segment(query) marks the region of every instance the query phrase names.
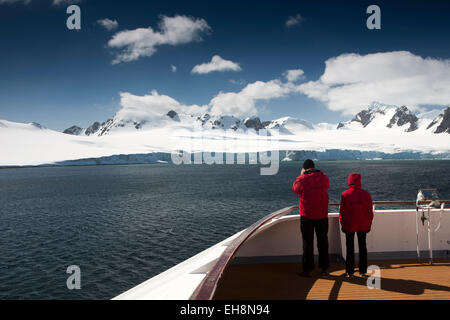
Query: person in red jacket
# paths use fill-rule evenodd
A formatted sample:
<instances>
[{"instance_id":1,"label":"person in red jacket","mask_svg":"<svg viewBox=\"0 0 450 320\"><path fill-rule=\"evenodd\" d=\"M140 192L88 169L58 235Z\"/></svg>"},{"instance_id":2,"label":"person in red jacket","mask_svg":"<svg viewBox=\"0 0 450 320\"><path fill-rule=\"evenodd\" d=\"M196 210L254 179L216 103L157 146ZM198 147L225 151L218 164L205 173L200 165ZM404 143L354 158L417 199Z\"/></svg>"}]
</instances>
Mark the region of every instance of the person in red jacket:
<instances>
[{"instance_id":1,"label":"person in red jacket","mask_svg":"<svg viewBox=\"0 0 450 320\"><path fill-rule=\"evenodd\" d=\"M300 275L308 277L314 268L314 252L313 248L314 242L314 231L316 232L317 242L317 246L319 254L319 266L322 270L322 274L326 274L329 266L328 251L328 191L330 185L328 176L316 168L313 161L309 159L304 162L301 174L296 180L292 187L293 192L300 195L299 203L300 223L303 242L303 264L302 262L303 271Z\"/></svg>"},{"instance_id":2,"label":"person in red jacket","mask_svg":"<svg viewBox=\"0 0 450 320\"><path fill-rule=\"evenodd\" d=\"M358 173L351 173L348 179L349 189L342 193L340 205L340 213L339 217L342 229L346 236L346 271L348 276L353 275L355 262L354 259L354 240L355 232L357 233L359 253L359 273L364 276L367 271L367 258L366 235L370 232L373 219L373 214L372 199L369 193L361 188L361 175Z\"/></svg>"}]
</instances>

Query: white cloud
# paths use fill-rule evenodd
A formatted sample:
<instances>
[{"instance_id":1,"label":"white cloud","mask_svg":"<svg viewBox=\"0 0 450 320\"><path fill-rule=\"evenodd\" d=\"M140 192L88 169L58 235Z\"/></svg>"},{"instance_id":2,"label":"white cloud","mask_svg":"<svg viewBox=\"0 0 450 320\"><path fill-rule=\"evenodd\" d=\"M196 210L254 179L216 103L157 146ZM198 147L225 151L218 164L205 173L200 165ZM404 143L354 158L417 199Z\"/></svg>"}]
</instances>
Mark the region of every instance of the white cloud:
<instances>
[{"instance_id":1,"label":"white cloud","mask_svg":"<svg viewBox=\"0 0 450 320\"><path fill-rule=\"evenodd\" d=\"M316 81L310 81L298 86L297 90L305 94L309 97L326 103L329 109L347 114L353 114L368 105L373 101L381 101L385 103L396 105L406 105L414 109L422 105L448 105L450 101L450 60L446 60L430 58L423 58L406 51L396 51L363 55L355 54L344 54L327 60L324 74Z\"/></svg>"},{"instance_id":2,"label":"white cloud","mask_svg":"<svg viewBox=\"0 0 450 320\"><path fill-rule=\"evenodd\" d=\"M52 3L53 5L72 4L80 3L82 1L80 0L53 0ZM0 0L0 4L5 4L18 3L22 2L20 3L28 4L32 2L32 0Z\"/></svg>"},{"instance_id":3,"label":"white cloud","mask_svg":"<svg viewBox=\"0 0 450 320\"><path fill-rule=\"evenodd\" d=\"M119 25L117 21L118 20L112 20L108 18L104 18L97 21L97 23L106 29L106 30L111 31L116 29L120 26Z\"/></svg>"},{"instance_id":4,"label":"white cloud","mask_svg":"<svg viewBox=\"0 0 450 320\"><path fill-rule=\"evenodd\" d=\"M66 5L79 3L82 1L80 0L53 0L53 5Z\"/></svg>"},{"instance_id":5,"label":"white cloud","mask_svg":"<svg viewBox=\"0 0 450 320\"><path fill-rule=\"evenodd\" d=\"M284 72L283 74L288 81L290 82L294 82L299 80L303 78L304 72L302 69L292 69Z\"/></svg>"},{"instance_id":6,"label":"white cloud","mask_svg":"<svg viewBox=\"0 0 450 320\"><path fill-rule=\"evenodd\" d=\"M136 60L142 57L150 57L157 51L157 47L163 45L178 45L202 40L201 35L211 29L204 19L178 15L173 17L161 16L161 20L159 24L160 31L154 31L152 27L144 28L140 28L133 30L127 30L116 33L108 43L109 48L123 49L116 56L112 63L128 62Z\"/></svg>"},{"instance_id":7,"label":"white cloud","mask_svg":"<svg viewBox=\"0 0 450 320\"><path fill-rule=\"evenodd\" d=\"M223 72L224 71L240 71L242 70L239 64L232 61L223 59L223 58L218 55L214 55L211 60L210 62L205 63L197 65L192 69L192 73L202 74L206 74L217 71Z\"/></svg>"},{"instance_id":8,"label":"white cloud","mask_svg":"<svg viewBox=\"0 0 450 320\"><path fill-rule=\"evenodd\" d=\"M161 115L171 110L179 108L179 102L169 96L161 95L156 91L152 91L151 94L142 96L137 96L127 92L120 93L120 102L123 108L115 115L122 119L138 120L141 119L150 119Z\"/></svg>"},{"instance_id":9,"label":"white cloud","mask_svg":"<svg viewBox=\"0 0 450 320\"><path fill-rule=\"evenodd\" d=\"M120 103L122 107L116 114L117 118L135 121L146 120L150 120L154 118L158 118L162 115L172 110L179 112L185 112L194 115L201 115L207 111L207 106L190 105L188 106L182 104L175 99L169 96L160 94L155 90L150 93L150 94L139 96L126 92L120 93Z\"/></svg>"},{"instance_id":10,"label":"white cloud","mask_svg":"<svg viewBox=\"0 0 450 320\"><path fill-rule=\"evenodd\" d=\"M248 83L243 79L242 78L237 80L235 79L230 79L229 82L235 85L245 85Z\"/></svg>"},{"instance_id":11,"label":"white cloud","mask_svg":"<svg viewBox=\"0 0 450 320\"><path fill-rule=\"evenodd\" d=\"M285 24L288 28L298 24L303 20L303 17L299 14L294 15L296 16L291 16L287 19Z\"/></svg>"},{"instance_id":12,"label":"white cloud","mask_svg":"<svg viewBox=\"0 0 450 320\"><path fill-rule=\"evenodd\" d=\"M257 81L248 85L239 92L229 92L225 93L221 92L210 101L210 111L212 114L223 115L246 116L257 115L256 102L260 100L268 100L285 96L294 90L290 84L283 83L278 80L271 80L267 82Z\"/></svg>"},{"instance_id":13,"label":"white cloud","mask_svg":"<svg viewBox=\"0 0 450 320\"><path fill-rule=\"evenodd\" d=\"M171 70L172 72L176 72L177 71L177 67L175 65L171 65Z\"/></svg>"},{"instance_id":14,"label":"white cloud","mask_svg":"<svg viewBox=\"0 0 450 320\"><path fill-rule=\"evenodd\" d=\"M185 113L193 115L200 115L208 112L214 115L227 115L239 117L243 117L257 114L258 112L256 105L258 101L267 101L271 99L280 98L296 91L296 86L291 83L285 82L284 83L279 80L272 80L265 82L261 81L257 81L248 85L238 92L221 92L214 97L207 105L186 105L169 96L160 94L154 90L150 94L139 96L126 92L120 94L120 103L123 108L116 113L117 118L134 121L147 120L159 118L171 110L181 113Z\"/></svg>"},{"instance_id":15,"label":"white cloud","mask_svg":"<svg viewBox=\"0 0 450 320\"><path fill-rule=\"evenodd\" d=\"M27 4L31 3L31 0L0 0L0 4L9 4L21 2L25 4Z\"/></svg>"}]
</instances>

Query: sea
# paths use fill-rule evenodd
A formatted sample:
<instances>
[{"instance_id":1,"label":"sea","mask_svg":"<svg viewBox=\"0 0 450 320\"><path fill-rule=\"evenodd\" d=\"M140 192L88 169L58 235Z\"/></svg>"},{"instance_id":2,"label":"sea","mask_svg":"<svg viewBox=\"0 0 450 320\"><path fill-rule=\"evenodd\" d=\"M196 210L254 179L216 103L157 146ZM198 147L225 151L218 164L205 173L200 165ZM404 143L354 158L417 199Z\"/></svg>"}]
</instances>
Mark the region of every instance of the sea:
<instances>
[{"instance_id":1,"label":"sea","mask_svg":"<svg viewBox=\"0 0 450 320\"><path fill-rule=\"evenodd\" d=\"M278 175L260 176L260 165L177 165L170 164L81 166L14 168L0 169L0 299L110 299L232 235L272 212L298 203L298 196L292 193L292 183L300 173L301 162L281 163ZM338 202L341 194L347 187L347 177L352 172L361 172L363 188L369 191L375 201L400 200L415 200L418 189L434 187L439 190L443 198L450 199L450 161L429 160L381 161L318 161L315 166L328 175L331 183L329 193L331 202ZM68 266L78 266L80 271L80 289L67 289Z\"/></svg>"}]
</instances>

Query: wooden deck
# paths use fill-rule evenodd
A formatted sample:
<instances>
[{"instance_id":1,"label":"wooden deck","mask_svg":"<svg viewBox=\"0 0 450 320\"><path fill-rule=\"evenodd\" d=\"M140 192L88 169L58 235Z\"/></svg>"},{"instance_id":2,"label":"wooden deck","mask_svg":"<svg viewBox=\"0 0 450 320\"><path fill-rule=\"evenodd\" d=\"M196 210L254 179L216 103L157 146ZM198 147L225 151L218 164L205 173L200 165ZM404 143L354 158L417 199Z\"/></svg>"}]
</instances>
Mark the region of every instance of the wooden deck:
<instances>
[{"instance_id":1,"label":"wooden deck","mask_svg":"<svg viewBox=\"0 0 450 320\"><path fill-rule=\"evenodd\" d=\"M275 264L256 264L228 265L214 295L214 299L232 299L291 300L300 299L323 300L396 300L419 299L450 300L450 260L438 260L432 265L411 260L383 260L381 261L369 261L369 265L378 265L381 270L381 289L369 289L366 285L367 279L362 277L356 272L354 277L345 278L345 266L337 263L332 264L329 276L321 277L314 273L310 279L298 276L302 266L297 263Z\"/></svg>"}]
</instances>

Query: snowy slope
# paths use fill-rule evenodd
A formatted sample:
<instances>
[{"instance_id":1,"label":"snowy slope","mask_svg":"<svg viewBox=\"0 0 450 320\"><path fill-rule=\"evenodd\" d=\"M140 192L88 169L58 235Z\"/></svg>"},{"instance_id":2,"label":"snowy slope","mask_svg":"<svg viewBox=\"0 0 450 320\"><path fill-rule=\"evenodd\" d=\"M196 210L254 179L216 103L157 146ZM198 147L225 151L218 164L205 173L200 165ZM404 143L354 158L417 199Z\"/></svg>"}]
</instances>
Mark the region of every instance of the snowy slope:
<instances>
[{"instance_id":1,"label":"snowy slope","mask_svg":"<svg viewBox=\"0 0 450 320\"><path fill-rule=\"evenodd\" d=\"M429 130L433 132L434 133L439 133L437 134L444 133L450 133L450 107L446 109L440 114L427 126L427 130Z\"/></svg>"},{"instance_id":2,"label":"snowy slope","mask_svg":"<svg viewBox=\"0 0 450 320\"><path fill-rule=\"evenodd\" d=\"M357 114L354 118L344 123L337 125L325 123L313 124L305 120L289 117L285 117L270 121L262 121L257 117L249 117L245 119L241 119L231 116L219 116L206 113L199 115L193 115L171 111L166 114L159 114L151 113L151 117L143 111L128 111L124 113L121 109L113 118L101 123L96 122L86 129L81 128L75 125L65 130L64 133L75 135L87 136L94 135L99 136L122 133L150 130L158 128L173 128L178 129L182 128L193 130L212 130L219 129L224 130L245 131L252 130L257 131L263 129L271 130L275 129L284 134L295 135L312 130L331 130L335 128L345 130L357 130L384 131L388 129L395 131L413 132L417 130L435 133L448 132L450 124L450 107L445 110L436 110L415 114L409 110L407 106L400 107L375 102Z\"/></svg>"},{"instance_id":3,"label":"snowy slope","mask_svg":"<svg viewBox=\"0 0 450 320\"><path fill-rule=\"evenodd\" d=\"M270 130L273 129L277 129L280 133L285 134L299 134L305 131L309 131L315 129L313 124L307 121L302 119L298 119L290 117L284 117L279 119L271 121L264 123L267 125L264 127Z\"/></svg>"},{"instance_id":4,"label":"snowy slope","mask_svg":"<svg viewBox=\"0 0 450 320\"><path fill-rule=\"evenodd\" d=\"M338 124L338 129L362 130L361 129L376 131L384 131L387 129L394 129L389 132L398 131L410 132L419 131L428 131L432 133L439 133L446 132L449 126L448 123L450 119L450 107L444 110L434 110L417 114L412 113L405 105L400 107L373 102L368 108L361 111L351 120L347 122Z\"/></svg>"},{"instance_id":5,"label":"snowy slope","mask_svg":"<svg viewBox=\"0 0 450 320\"><path fill-rule=\"evenodd\" d=\"M243 120L228 116L212 116L207 114L196 116L172 112L143 119L121 117L119 113L112 119L87 129L76 130L78 135L57 132L43 127L37 124L23 124L0 120L0 166L51 164L70 160L106 157L117 155L130 155L155 153L168 154L174 150L244 153L271 150L311 151L322 152L324 158L337 159L346 159L355 155L354 150L369 152L381 152L391 154L404 153L404 158L416 158L416 152L436 155L441 158L450 155L450 138L448 125L450 114L450 108L414 115L407 109L373 103L365 112L360 113L351 120L338 126L326 123L312 124L304 120L287 117L262 123L258 117L251 117ZM135 157L135 161L148 161L167 160L159 157ZM267 129L269 137L258 136L257 132L262 129ZM114 161L122 163L128 158L116 157ZM98 126L96 131L91 129Z\"/></svg>"}]
</instances>

